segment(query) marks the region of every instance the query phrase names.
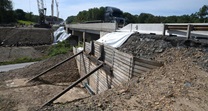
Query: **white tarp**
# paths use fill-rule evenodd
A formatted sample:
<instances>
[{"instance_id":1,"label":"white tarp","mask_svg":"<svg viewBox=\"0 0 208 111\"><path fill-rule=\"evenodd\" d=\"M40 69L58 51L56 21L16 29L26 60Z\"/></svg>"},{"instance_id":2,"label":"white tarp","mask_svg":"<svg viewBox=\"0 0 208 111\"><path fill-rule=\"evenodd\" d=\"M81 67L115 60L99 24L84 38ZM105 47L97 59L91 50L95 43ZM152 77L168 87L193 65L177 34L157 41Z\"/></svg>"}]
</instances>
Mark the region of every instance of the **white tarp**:
<instances>
[{"instance_id":1,"label":"white tarp","mask_svg":"<svg viewBox=\"0 0 208 111\"><path fill-rule=\"evenodd\" d=\"M131 35L132 34L135 32L111 32L113 33L109 33L105 35L101 38L97 40L99 42L113 47L117 48L121 46Z\"/></svg>"},{"instance_id":2,"label":"white tarp","mask_svg":"<svg viewBox=\"0 0 208 111\"><path fill-rule=\"evenodd\" d=\"M67 34L65 30L64 31L64 27L59 27L54 33L54 43L61 42L65 40L69 37L70 37L71 34Z\"/></svg>"},{"instance_id":3,"label":"white tarp","mask_svg":"<svg viewBox=\"0 0 208 111\"><path fill-rule=\"evenodd\" d=\"M66 32L63 32L57 40L57 42L61 42L65 40L71 36L71 34L67 34Z\"/></svg>"}]
</instances>

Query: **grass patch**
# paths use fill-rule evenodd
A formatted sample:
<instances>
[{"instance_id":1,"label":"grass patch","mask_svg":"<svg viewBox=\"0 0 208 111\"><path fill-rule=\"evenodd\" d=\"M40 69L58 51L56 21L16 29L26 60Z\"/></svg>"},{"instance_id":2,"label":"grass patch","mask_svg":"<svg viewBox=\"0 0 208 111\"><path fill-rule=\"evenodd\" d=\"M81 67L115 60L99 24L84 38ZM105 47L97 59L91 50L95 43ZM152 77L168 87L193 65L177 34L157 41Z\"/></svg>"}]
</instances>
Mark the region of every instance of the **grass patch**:
<instances>
[{"instance_id":1,"label":"grass patch","mask_svg":"<svg viewBox=\"0 0 208 111\"><path fill-rule=\"evenodd\" d=\"M24 58L19 58L12 61L0 62L0 65L4 65L15 64L21 63L32 62L39 61L43 59L44 58L38 58L32 59L34 58L22 57Z\"/></svg>"},{"instance_id":2,"label":"grass patch","mask_svg":"<svg viewBox=\"0 0 208 111\"><path fill-rule=\"evenodd\" d=\"M50 48L48 52L49 52L48 55L50 57L55 56L61 54L65 54L71 50L72 50L72 48L69 43L68 41L64 41L62 42L57 43L59 44L54 45Z\"/></svg>"},{"instance_id":3,"label":"grass patch","mask_svg":"<svg viewBox=\"0 0 208 111\"><path fill-rule=\"evenodd\" d=\"M29 25L34 24L34 22L28 21L18 20L18 23L21 24Z\"/></svg>"}]
</instances>

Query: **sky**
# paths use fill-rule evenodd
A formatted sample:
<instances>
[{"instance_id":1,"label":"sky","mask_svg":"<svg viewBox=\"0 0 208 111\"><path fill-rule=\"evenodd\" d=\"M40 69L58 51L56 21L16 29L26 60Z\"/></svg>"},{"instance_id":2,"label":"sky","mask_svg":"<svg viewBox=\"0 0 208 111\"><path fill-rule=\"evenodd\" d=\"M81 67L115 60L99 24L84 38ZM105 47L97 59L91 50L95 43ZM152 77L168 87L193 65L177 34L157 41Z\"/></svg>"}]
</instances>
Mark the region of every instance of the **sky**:
<instances>
[{"instance_id":1,"label":"sky","mask_svg":"<svg viewBox=\"0 0 208 111\"><path fill-rule=\"evenodd\" d=\"M59 17L65 19L69 16L76 15L81 11L96 7L98 8L102 6L104 7L106 6L110 6L115 7L120 9L124 12L128 12L132 14L133 15L138 15L141 13L150 13L150 14L163 16L178 15L191 14L199 11L200 8L204 5L208 5L208 0L58 0L59 6L59 13L60 11ZM13 2L13 8L16 9L22 9L26 12L34 12L32 13L38 15L37 0L12 0ZM51 15L51 1L53 0L44 0L45 5L47 9L47 15ZM56 7L54 5L55 14L53 15L56 15Z\"/></svg>"}]
</instances>

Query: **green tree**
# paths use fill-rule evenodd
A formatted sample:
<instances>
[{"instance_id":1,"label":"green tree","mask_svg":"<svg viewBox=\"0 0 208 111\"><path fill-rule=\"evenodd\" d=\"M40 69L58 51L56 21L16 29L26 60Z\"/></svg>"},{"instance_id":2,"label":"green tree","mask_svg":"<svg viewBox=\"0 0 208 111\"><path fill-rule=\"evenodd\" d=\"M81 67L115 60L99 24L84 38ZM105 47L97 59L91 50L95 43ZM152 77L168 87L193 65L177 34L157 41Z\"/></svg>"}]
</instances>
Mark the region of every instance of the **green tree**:
<instances>
[{"instance_id":1,"label":"green tree","mask_svg":"<svg viewBox=\"0 0 208 111\"><path fill-rule=\"evenodd\" d=\"M75 22L76 16L69 16L68 18L67 16L66 23L68 24L74 22Z\"/></svg>"},{"instance_id":2,"label":"green tree","mask_svg":"<svg viewBox=\"0 0 208 111\"><path fill-rule=\"evenodd\" d=\"M0 23L5 23L3 24L8 23L15 22L16 21L14 13L12 9L13 9L12 2L13 1L7 0L0 0Z\"/></svg>"},{"instance_id":3,"label":"green tree","mask_svg":"<svg viewBox=\"0 0 208 111\"><path fill-rule=\"evenodd\" d=\"M204 6L201 7L203 8L200 8L198 13L197 13L200 18L201 23L202 22L205 22L206 18L207 20L208 10L208 5L204 5Z\"/></svg>"},{"instance_id":4,"label":"green tree","mask_svg":"<svg viewBox=\"0 0 208 111\"><path fill-rule=\"evenodd\" d=\"M26 16L25 18L26 13L21 9L16 9L15 12L16 15L18 20L26 20Z\"/></svg>"},{"instance_id":5,"label":"green tree","mask_svg":"<svg viewBox=\"0 0 208 111\"><path fill-rule=\"evenodd\" d=\"M154 15L147 13L142 13L138 16L137 21L139 23L153 23L153 19Z\"/></svg>"},{"instance_id":6,"label":"green tree","mask_svg":"<svg viewBox=\"0 0 208 111\"><path fill-rule=\"evenodd\" d=\"M126 20L127 23L136 23L136 21L137 17L127 12L125 12L124 11L123 16Z\"/></svg>"}]
</instances>

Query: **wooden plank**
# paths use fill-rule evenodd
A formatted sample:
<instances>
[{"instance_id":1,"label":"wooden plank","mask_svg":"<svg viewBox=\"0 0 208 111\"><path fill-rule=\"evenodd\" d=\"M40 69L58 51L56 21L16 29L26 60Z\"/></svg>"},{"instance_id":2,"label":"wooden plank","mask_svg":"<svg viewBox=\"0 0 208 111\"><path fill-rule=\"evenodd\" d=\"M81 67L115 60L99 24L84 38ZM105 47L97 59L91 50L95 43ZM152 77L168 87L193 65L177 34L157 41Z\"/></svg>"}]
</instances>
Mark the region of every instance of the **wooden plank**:
<instances>
[{"instance_id":1,"label":"wooden plank","mask_svg":"<svg viewBox=\"0 0 208 111\"><path fill-rule=\"evenodd\" d=\"M95 45L104 45L102 43L95 41L94 40Z\"/></svg>"},{"instance_id":2,"label":"wooden plank","mask_svg":"<svg viewBox=\"0 0 208 111\"><path fill-rule=\"evenodd\" d=\"M117 70L113 72L113 76L114 74L113 78L116 79L121 82L121 81L126 80L128 80L128 77L127 76L123 76L123 74Z\"/></svg>"},{"instance_id":3,"label":"wooden plank","mask_svg":"<svg viewBox=\"0 0 208 111\"><path fill-rule=\"evenodd\" d=\"M104 52L106 57L106 55L112 56L113 54L114 56L113 52L110 52L105 50Z\"/></svg>"},{"instance_id":4,"label":"wooden plank","mask_svg":"<svg viewBox=\"0 0 208 111\"><path fill-rule=\"evenodd\" d=\"M127 71L131 70L130 63L128 65L123 63L124 62L116 61L115 59L113 68L116 67L120 68L124 70L129 70Z\"/></svg>"},{"instance_id":5,"label":"wooden plank","mask_svg":"<svg viewBox=\"0 0 208 111\"><path fill-rule=\"evenodd\" d=\"M114 59L119 60L125 63L127 63L125 62L131 63L133 58L124 57L119 55L115 53Z\"/></svg>"},{"instance_id":6,"label":"wooden plank","mask_svg":"<svg viewBox=\"0 0 208 111\"><path fill-rule=\"evenodd\" d=\"M155 65L148 64L141 62L135 61L134 64L136 65L145 67L151 69L158 68L158 66L153 66Z\"/></svg>"},{"instance_id":7,"label":"wooden plank","mask_svg":"<svg viewBox=\"0 0 208 111\"><path fill-rule=\"evenodd\" d=\"M111 57L105 56L105 60L103 61L107 62L106 61L110 63L111 65L113 61L113 57Z\"/></svg>"},{"instance_id":8,"label":"wooden plank","mask_svg":"<svg viewBox=\"0 0 208 111\"><path fill-rule=\"evenodd\" d=\"M133 72L135 74L140 73L138 74L142 74L148 71L137 70L139 69L134 69Z\"/></svg>"},{"instance_id":9,"label":"wooden plank","mask_svg":"<svg viewBox=\"0 0 208 111\"><path fill-rule=\"evenodd\" d=\"M112 81L114 85L114 87L118 86L122 84L117 78L114 78Z\"/></svg>"},{"instance_id":10,"label":"wooden plank","mask_svg":"<svg viewBox=\"0 0 208 111\"><path fill-rule=\"evenodd\" d=\"M163 63L158 62L154 61L141 58L136 58L135 56L134 60L137 62L140 62L148 64L155 66L161 67L162 65L163 67Z\"/></svg>"},{"instance_id":11,"label":"wooden plank","mask_svg":"<svg viewBox=\"0 0 208 111\"><path fill-rule=\"evenodd\" d=\"M103 89L108 89L107 82L106 85L103 81L99 81L99 86L103 87Z\"/></svg>"},{"instance_id":12,"label":"wooden plank","mask_svg":"<svg viewBox=\"0 0 208 111\"><path fill-rule=\"evenodd\" d=\"M97 84L94 78L91 77L89 83L89 84L92 89L92 91L93 89L96 94L97 92Z\"/></svg>"},{"instance_id":13,"label":"wooden plank","mask_svg":"<svg viewBox=\"0 0 208 111\"><path fill-rule=\"evenodd\" d=\"M113 87L117 87L118 86L122 84L115 79L112 80L112 85Z\"/></svg>"},{"instance_id":14,"label":"wooden plank","mask_svg":"<svg viewBox=\"0 0 208 111\"><path fill-rule=\"evenodd\" d=\"M124 73L119 70L117 70L113 71L114 78L115 77L117 77L121 79L122 80L129 80L130 78L128 74L128 76L124 74Z\"/></svg>"},{"instance_id":15,"label":"wooden plank","mask_svg":"<svg viewBox=\"0 0 208 111\"><path fill-rule=\"evenodd\" d=\"M111 77L107 75L104 75L100 73L100 75L99 73L100 77L104 80L102 80L106 85L106 87L109 87L111 84Z\"/></svg>"},{"instance_id":16,"label":"wooden plank","mask_svg":"<svg viewBox=\"0 0 208 111\"><path fill-rule=\"evenodd\" d=\"M151 70L153 70L142 66L134 65L134 69L143 70L141 71L146 71L146 72Z\"/></svg>"},{"instance_id":17,"label":"wooden plank","mask_svg":"<svg viewBox=\"0 0 208 111\"><path fill-rule=\"evenodd\" d=\"M115 54L121 55L121 56L129 58L133 58L133 55L132 54L128 54L117 50L115 50Z\"/></svg>"},{"instance_id":18,"label":"wooden plank","mask_svg":"<svg viewBox=\"0 0 208 111\"><path fill-rule=\"evenodd\" d=\"M116 67L114 67L114 71L118 71L117 70L123 74L125 76L129 77L131 73L130 74L129 70L124 70L120 68Z\"/></svg>"},{"instance_id":19,"label":"wooden plank","mask_svg":"<svg viewBox=\"0 0 208 111\"><path fill-rule=\"evenodd\" d=\"M95 45L94 43L95 48L99 48L101 45L95 43Z\"/></svg>"},{"instance_id":20,"label":"wooden plank","mask_svg":"<svg viewBox=\"0 0 208 111\"><path fill-rule=\"evenodd\" d=\"M104 45L104 51L111 53L115 51L112 49L106 48Z\"/></svg>"}]
</instances>

